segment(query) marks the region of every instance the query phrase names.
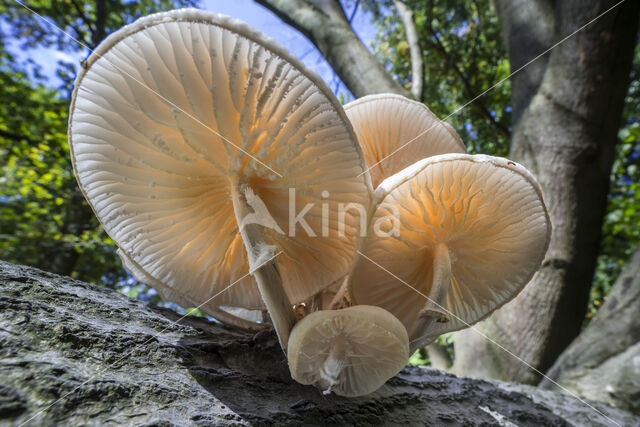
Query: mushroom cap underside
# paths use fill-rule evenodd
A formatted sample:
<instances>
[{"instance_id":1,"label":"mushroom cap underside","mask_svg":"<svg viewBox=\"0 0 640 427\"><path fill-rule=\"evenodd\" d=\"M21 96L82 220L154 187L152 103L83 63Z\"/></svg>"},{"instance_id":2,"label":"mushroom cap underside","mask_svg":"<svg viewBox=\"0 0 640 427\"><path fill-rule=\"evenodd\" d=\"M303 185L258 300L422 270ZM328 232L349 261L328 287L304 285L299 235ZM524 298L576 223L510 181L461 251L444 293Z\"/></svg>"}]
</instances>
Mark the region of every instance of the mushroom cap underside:
<instances>
[{"instance_id":1,"label":"mushroom cap underside","mask_svg":"<svg viewBox=\"0 0 640 427\"><path fill-rule=\"evenodd\" d=\"M345 111L355 131L362 149L375 188L385 179L397 173L417 161L431 156L449 153L466 153L465 145L452 127L439 119L422 103L394 94L377 94L366 96L345 105Z\"/></svg>"},{"instance_id":2,"label":"mushroom cap underside","mask_svg":"<svg viewBox=\"0 0 640 427\"><path fill-rule=\"evenodd\" d=\"M506 159L481 155L449 154L429 158L415 164L383 182L376 191L377 208L371 221L372 227L377 223L381 232L375 233L370 229L351 274L350 292L354 303L377 305L391 312L410 330L427 302L431 286L435 245L445 243L451 258L451 281L443 306L433 308L446 314L448 321L435 323L431 329L432 337L468 326L482 319L517 295L539 267L549 244L551 226L539 186L532 175L524 167Z\"/></svg>"},{"instance_id":3,"label":"mushroom cap underside","mask_svg":"<svg viewBox=\"0 0 640 427\"><path fill-rule=\"evenodd\" d=\"M340 203L370 204L371 187L360 148L341 106L322 80L276 43L234 18L193 9L186 9L147 16L109 36L89 58L77 78L71 106L69 136L73 166L79 185L103 226L122 251L147 275L172 291L176 298L187 295L195 302L203 302L227 287L214 301L214 305L260 308L263 304L253 278L249 274L246 251L240 235L231 200L231 185L249 188L254 197L255 220L264 225L267 242L281 252L276 259L286 293L293 303L309 298L347 273L353 257L360 220L353 211L347 212L341 231L337 221ZM303 217L315 237L302 228L300 221L289 229L290 206L297 215L309 204L313 205ZM326 223L323 219L324 208L329 214Z\"/></svg>"},{"instance_id":4,"label":"mushroom cap underside","mask_svg":"<svg viewBox=\"0 0 640 427\"><path fill-rule=\"evenodd\" d=\"M368 394L376 390L406 365L409 355L408 335L405 328L393 315L379 307L361 305L339 310L324 310L312 313L299 321L293 329L288 343L288 361L293 378L303 384L314 384L326 392L332 391L341 396L358 396Z\"/></svg>"}]
</instances>

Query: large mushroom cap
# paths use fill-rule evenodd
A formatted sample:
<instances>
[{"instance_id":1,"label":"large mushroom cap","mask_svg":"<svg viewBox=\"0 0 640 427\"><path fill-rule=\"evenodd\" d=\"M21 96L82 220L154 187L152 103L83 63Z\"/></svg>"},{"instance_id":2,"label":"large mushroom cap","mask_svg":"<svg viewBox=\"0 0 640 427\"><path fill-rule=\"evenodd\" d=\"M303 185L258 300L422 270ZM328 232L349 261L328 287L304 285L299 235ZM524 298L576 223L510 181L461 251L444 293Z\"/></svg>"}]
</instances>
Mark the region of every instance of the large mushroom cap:
<instances>
[{"instance_id":1,"label":"large mushroom cap","mask_svg":"<svg viewBox=\"0 0 640 427\"><path fill-rule=\"evenodd\" d=\"M339 310L324 310L310 314L297 323L291 333L288 346L288 361L293 378L303 384L314 384L327 393L331 391L343 396L358 396L368 394L376 390L405 366L409 355L408 336L405 328L392 314L378 307L361 305Z\"/></svg>"},{"instance_id":2,"label":"large mushroom cap","mask_svg":"<svg viewBox=\"0 0 640 427\"><path fill-rule=\"evenodd\" d=\"M346 105L345 110L353 126L364 154L374 188L385 179L402 170L417 161L431 156L449 153L466 153L466 147L452 127L439 119L423 104L396 94L377 94L363 97Z\"/></svg>"},{"instance_id":3,"label":"large mushroom cap","mask_svg":"<svg viewBox=\"0 0 640 427\"><path fill-rule=\"evenodd\" d=\"M522 166L505 159L481 155L449 154L429 158L415 164L383 182L376 191L375 202L378 206L371 225L378 223L380 232L370 230L351 275L351 291L354 302L381 306L399 318L411 333L432 291L436 250L447 265L449 275L440 271L436 274L447 282L442 308L431 304L431 310L439 313L446 322L434 323L429 331L432 337L465 327L480 320L517 295L539 267L548 246L551 227L539 186L532 175ZM397 223L391 218L397 214ZM392 231L393 224L399 227Z\"/></svg>"},{"instance_id":4,"label":"large mushroom cap","mask_svg":"<svg viewBox=\"0 0 640 427\"><path fill-rule=\"evenodd\" d=\"M362 154L343 110L326 85L283 48L237 19L190 8L147 16L109 36L89 58L77 78L71 107L69 139L75 173L81 188L103 226L129 260L139 268L138 280L160 282L165 295L187 295L192 302L203 302L232 283L238 283L215 299L215 305L257 308L263 305L253 277L248 274L247 256L238 227L231 199L232 185L253 203L254 219L265 225L266 243L282 253L276 259L286 293L294 304L311 296L346 274L353 256L360 218L347 214L343 234L339 233L336 218L340 202L370 203L370 188ZM298 223L293 237L289 226L290 188L296 191L291 200L298 215L309 202L314 206L303 216L316 236L310 236ZM327 234L322 234L322 206L328 208Z\"/></svg>"}]
</instances>

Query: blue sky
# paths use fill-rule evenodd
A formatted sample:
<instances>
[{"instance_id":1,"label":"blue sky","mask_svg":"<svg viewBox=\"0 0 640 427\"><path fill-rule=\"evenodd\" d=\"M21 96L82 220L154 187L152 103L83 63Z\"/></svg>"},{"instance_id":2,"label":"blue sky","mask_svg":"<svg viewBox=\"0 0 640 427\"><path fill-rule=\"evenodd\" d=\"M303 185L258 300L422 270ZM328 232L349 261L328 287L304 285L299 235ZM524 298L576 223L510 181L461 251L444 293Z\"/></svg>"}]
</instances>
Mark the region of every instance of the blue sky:
<instances>
[{"instance_id":1,"label":"blue sky","mask_svg":"<svg viewBox=\"0 0 640 427\"><path fill-rule=\"evenodd\" d=\"M229 15L242 20L274 39L287 48L308 66L319 74L336 93L348 93L347 89L334 74L329 66L314 46L301 34L281 21L277 16L251 0L201 0L202 9L208 10ZM7 49L19 59L24 60L31 59L40 66L43 74L49 78L48 84L55 88L61 83L55 75L57 61L61 60L78 63L87 54L80 53L76 54L41 48L22 50L16 40L8 40ZM367 47L375 34L375 27L369 14L360 7L352 22L353 28ZM354 5L353 1L344 2L347 15L350 15ZM0 29L6 24L0 23Z\"/></svg>"}]
</instances>

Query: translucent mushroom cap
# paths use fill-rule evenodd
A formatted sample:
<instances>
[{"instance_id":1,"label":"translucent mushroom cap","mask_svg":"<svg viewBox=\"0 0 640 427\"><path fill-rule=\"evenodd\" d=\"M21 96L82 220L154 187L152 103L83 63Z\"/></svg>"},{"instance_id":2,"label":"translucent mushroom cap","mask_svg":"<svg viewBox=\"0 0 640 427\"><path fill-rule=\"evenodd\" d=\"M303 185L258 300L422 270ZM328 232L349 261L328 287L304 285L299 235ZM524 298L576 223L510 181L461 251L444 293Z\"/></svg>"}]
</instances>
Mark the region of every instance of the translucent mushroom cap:
<instances>
[{"instance_id":1,"label":"translucent mushroom cap","mask_svg":"<svg viewBox=\"0 0 640 427\"><path fill-rule=\"evenodd\" d=\"M326 393L332 392L344 396L361 396L375 391L405 366L409 356L408 336L405 328L393 315L380 307L360 305L340 310L324 310L315 312L305 317L295 325L290 336L288 346L288 358L290 370L294 379L303 384L314 384Z\"/></svg>"},{"instance_id":2,"label":"translucent mushroom cap","mask_svg":"<svg viewBox=\"0 0 640 427\"><path fill-rule=\"evenodd\" d=\"M293 303L307 299L347 273L353 257L360 218L346 215L343 234L336 228L338 205L343 202L370 203L371 187L359 145L341 106L320 78L279 45L242 22L229 17L191 8L147 16L109 36L92 54L77 77L70 113L69 139L74 170L82 191L105 229L119 247L137 279L149 283L173 300L200 303L217 294L214 305L259 308L263 305L253 278L249 275L246 250L241 239L230 195L232 185L243 188L255 214L251 219L264 226L268 244L281 253L277 260L285 291ZM309 202L312 206L303 217L314 235L310 236L299 223L289 227L290 208L298 215ZM322 210L325 205L330 218L323 231Z\"/></svg>"},{"instance_id":3,"label":"translucent mushroom cap","mask_svg":"<svg viewBox=\"0 0 640 427\"><path fill-rule=\"evenodd\" d=\"M437 309L447 321L435 323L431 330L432 337L466 327L482 319L517 295L539 267L549 244L551 226L538 183L526 168L506 159L482 155L448 154L425 159L384 181L377 189L374 202L378 205L369 231L351 275L350 293L355 303L377 305L391 312L411 331L431 289L433 270L434 248L439 244L446 244L451 261L451 280L443 307ZM379 232L373 232L373 227L377 222Z\"/></svg>"},{"instance_id":4,"label":"translucent mushroom cap","mask_svg":"<svg viewBox=\"0 0 640 427\"><path fill-rule=\"evenodd\" d=\"M452 127L439 119L423 104L396 94L377 94L363 97L345 105L345 111L354 128L363 151L374 189L385 179L402 170L417 161L431 156L449 153L466 153L466 147Z\"/></svg>"}]
</instances>

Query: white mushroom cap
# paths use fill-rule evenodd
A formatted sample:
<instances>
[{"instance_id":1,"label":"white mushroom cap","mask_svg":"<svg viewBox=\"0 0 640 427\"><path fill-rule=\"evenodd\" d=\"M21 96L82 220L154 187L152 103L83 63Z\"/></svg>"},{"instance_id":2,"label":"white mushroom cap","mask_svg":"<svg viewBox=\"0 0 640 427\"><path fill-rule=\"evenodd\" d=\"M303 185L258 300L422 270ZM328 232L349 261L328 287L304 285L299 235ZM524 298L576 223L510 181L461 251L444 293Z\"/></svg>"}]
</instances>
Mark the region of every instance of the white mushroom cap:
<instances>
[{"instance_id":1,"label":"white mushroom cap","mask_svg":"<svg viewBox=\"0 0 640 427\"><path fill-rule=\"evenodd\" d=\"M405 328L392 314L378 307L361 305L339 310L324 310L315 312L305 317L295 325L289 338L288 355L290 370L294 379L303 384L314 384L326 393L332 392L344 396L358 396L368 394L376 390L405 366L409 356L408 336Z\"/></svg>"},{"instance_id":2,"label":"white mushroom cap","mask_svg":"<svg viewBox=\"0 0 640 427\"><path fill-rule=\"evenodd\" d=\"M438 119L424 104L396 94L377 94L363 97L346 105L345 110L353 126L364 154L374 188L378 186L383 180L402 170L417 161L431 156L449 153L466 153L466 147L453 128L445 122Z\"/></svg>"},{"instance_id":3,"label":"white mushroom cap","mask_svg":"<svg viewBox=\"0 0 640 427\"><path fill-rule=\"evenodd\" d=\"M274 220L257 214L256 219L267 225L265 252L283 251L277 260L285 291L292 303L307 299L347 273L352 260L360 218L347 215L343 237L339 234L336 221L339 202L369 204L371 189L362 154L343 109L322 80L276 43L234 18L193 9L185 9L147 16L109 36L89 58L77 78L71 107L69 140L75 173L81 188L103 226L123 252L138 268L131 272L140 280L162 289L163 294L177 301L186 298L200 304L234 282L239 282L214 300L215 305L259 308L263 306L254 278L248 274L247 254L240 235L230 195L233 183L249 189L243 195L255 194L265 206L254 206L256 214L269 213ZM315 203L304 218L318 237L311 237L297 225L294 238L289 236L289 188L295 188L296 214L308 203ZM323 203L329 208L328 235L323 237L321 216Z\"/></svg>"},{"instance_id":4,"label":"white mushroom cap","mask_svg":"<svg viewBox=\"0 0 640 427\"><path fill-rule=\"evenodd\" d=\"M413 331L419 316L425 309L446 322L432 323L429 337L434 338L443 333L463 328L480 320L516 296L538 269L549 244L551 226L538 183L526 168L506 159L482 155L448 154L424 159L386 180L376 189L375 202L379 205L372 219L372 228L377 222L381 231L389 231L393 222L391 215L398 214L396 236L389 233L375 233L370 229L351 276L350 292L355 303L377 305L389 311L401 320L414 338ZM433 293L434 274L447 281L441 308L419 295L429 296ZM438 247L446 268L435 269L435 255Z\"/></svg>"}]
</instances>

